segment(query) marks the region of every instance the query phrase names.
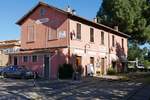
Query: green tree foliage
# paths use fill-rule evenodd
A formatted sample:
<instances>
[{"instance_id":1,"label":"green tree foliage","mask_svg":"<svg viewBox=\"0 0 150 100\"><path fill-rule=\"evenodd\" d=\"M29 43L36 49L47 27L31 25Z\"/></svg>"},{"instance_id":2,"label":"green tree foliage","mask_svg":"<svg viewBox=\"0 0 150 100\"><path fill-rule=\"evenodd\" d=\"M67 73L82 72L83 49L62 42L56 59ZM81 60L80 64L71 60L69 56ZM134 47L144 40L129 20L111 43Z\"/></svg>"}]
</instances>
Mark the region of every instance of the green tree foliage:
<instances>
[{"instance_id":1,"label":"green tree foliage","mask_svg":"<svg viewBox=\"0 0 150 100\"><path fill-rule=\"evenodd\" d=\"M134 43L129 45L128 54L128 59L129 61L133 61L137 58L141 61L145 60L144 59L143 50L141 49L140 48L137 44ZM144 51L144 53L145 53L145 52Z\"/></svg>"},{"instance_id":2,"label":"green tree foliage","mask_svg":"<svg viewBox=\"0 0 150 100\"><path fill-rule=\"evenodd\" d=\"M120 31L121 31L129 35L131 35L132 39L131 40L140 44L147 43L145 42L150 42L150 7L149 0L103 0L102 4L97 14L98 22L111 27L118 26Z\"/></svg>"}]
</instances>

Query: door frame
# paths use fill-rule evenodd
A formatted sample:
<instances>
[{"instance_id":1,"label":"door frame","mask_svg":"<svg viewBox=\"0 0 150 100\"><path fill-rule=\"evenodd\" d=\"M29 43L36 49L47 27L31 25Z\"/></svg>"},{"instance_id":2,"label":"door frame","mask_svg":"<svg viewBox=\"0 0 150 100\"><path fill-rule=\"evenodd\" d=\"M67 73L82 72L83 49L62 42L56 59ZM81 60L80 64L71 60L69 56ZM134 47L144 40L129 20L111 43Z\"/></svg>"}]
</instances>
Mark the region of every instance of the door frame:
<instances>
[{"instance_id":1,"label":"door frame","mask_svg":"<svg viewBox=\"0 0 150 100\"><path fill-rule=\"evenodd\" d=\"M105 74L105 58L101 58L101 75L104 75ZM103 60L103 64L102 64L102 60ZM103 66L102 66L103 65Z\"/></svg>"},{"instance_id":2,"label":"door frame","mask_svg":"<svg viewBox=\"0 0 150 100\"><path fill-rule=\"evenodd\" d=\"M18 56L13 56L13 65L18 65ZM17 64L15 64L15 59L16 61Z\"/></svg>"},{"instance_id":3,"label":"door frame","mask_svg":"<svg viewBox=\"0 0 150 100\"><path fill-rule=\"evenodd\" d=\"M43 76L45 79L45 58L46 56L49 57L49 69L48 74L49 74L47 79L50 79L51 73L51 61L50 54L44 54L43 57Z\"/></svg>"}]
</instances>

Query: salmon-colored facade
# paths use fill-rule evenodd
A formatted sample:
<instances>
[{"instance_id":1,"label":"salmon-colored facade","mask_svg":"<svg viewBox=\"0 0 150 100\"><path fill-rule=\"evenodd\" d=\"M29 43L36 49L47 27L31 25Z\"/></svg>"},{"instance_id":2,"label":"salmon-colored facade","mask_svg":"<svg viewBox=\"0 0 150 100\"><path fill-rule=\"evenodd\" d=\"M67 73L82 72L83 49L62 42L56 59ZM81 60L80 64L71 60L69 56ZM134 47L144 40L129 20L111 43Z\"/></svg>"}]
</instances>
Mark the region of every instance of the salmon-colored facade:
<instances>
[{"instance_id":1,"label":"salmon-colored facade","mask_svg":"<svg viewBox=\"0 0 150 100\"><path fill-rule=\"evenodd\" d=\"M83 76L87 74L87 67L91 62L94 66L94 75L105 74L107 73L107 69L112 65L112 61L117 71L122 71L123 63L126 62L127 52L127 40L128 36L118 31L108 27L85 19L75 15L73 13L62 10L48 5L40 2L40 3L25 15L22 19L17 22L21 27L21 49L20 53L12 55L15 57L18 56L18 65L23 65L28 67L33 70L38 72L42 76L47 77L48 79L52 78L56 80L58 71L58 66L65 63L70 63L74 66L79 63L84 68L84 72ZM12 59L13 61L13 56Z\"/></svg>"}]
</instances>

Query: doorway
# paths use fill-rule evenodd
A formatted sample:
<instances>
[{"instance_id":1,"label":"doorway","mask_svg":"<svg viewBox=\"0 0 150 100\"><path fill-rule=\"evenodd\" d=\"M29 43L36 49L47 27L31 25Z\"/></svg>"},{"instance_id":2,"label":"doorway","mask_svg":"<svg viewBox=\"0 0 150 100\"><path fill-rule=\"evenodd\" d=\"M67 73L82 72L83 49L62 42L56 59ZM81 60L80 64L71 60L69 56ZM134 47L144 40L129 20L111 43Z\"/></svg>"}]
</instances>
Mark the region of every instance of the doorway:
<instances>
[{"instance_id":1,"label":"doorway","mask_svg":"<svg viewBox=\"0 0 150 100\"><path fill-rule=\"evenodd\" d=\"M44 55L44 78L46 79L50 79L50 64L49 59L50 61L49 56L50 55Z\"/></svg>"},{"instance_id":2,"label":"doorway","mask_svg":"<svg viewBox=\"0 0 150 100\"><path fill-rule=\"evenodd\" d=\"M105 59L103 58L101 58L101 74L104 75L104 71L105 63Z\"/></svg>"},{"instance_id":3,"label":"doorway","mask_svg":"<svg viewBox=\"0 0 150 100\"><path fill-rule=\"evenodd\" d=\"M18 65L18 61L17 56L14 56L14 65Z\"/></svg>"}]
</instances>

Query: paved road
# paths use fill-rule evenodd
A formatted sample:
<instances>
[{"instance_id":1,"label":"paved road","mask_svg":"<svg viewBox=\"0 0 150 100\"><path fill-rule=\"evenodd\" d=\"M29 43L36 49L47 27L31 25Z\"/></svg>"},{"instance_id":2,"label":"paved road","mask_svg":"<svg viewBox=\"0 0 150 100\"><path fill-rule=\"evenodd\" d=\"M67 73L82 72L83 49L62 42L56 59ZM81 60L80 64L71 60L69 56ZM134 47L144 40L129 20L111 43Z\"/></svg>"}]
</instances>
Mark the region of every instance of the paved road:
<instances>
[{"instance_id":1,"label":"paved road","mask_svg":"<svg viewBox=\"0 0 150 100\"><path fill-rule=\"evenodd\" d=\"M81 81L60 81L62 80L56 81L48 81L40 80L36 81L36 85L34 88L33 81L34 80L24 80L4 79L0 79L0 100L28 100L32 99L39 100L84 100L131 100L149 100L150 94L150 86L145 86L144 84L130 81L126 82L117 81L101 79L97 78L88 78Z\"/></svg>"}]
</instances>

